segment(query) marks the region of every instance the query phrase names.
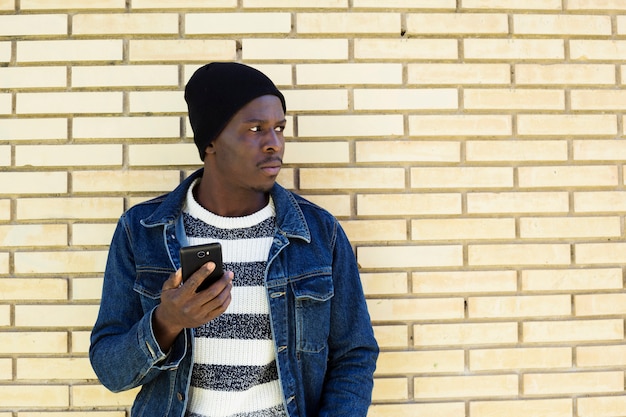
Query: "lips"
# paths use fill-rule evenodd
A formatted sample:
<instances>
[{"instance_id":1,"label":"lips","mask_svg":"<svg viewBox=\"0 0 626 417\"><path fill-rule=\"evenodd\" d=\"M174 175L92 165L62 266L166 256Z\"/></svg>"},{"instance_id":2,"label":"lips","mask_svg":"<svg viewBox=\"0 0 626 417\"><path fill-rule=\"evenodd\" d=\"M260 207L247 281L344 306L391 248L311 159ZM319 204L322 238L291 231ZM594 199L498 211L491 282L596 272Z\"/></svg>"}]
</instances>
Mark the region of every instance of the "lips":
<instances>
[{"instance_id":1,"label":"lips","mask_svg":"<svg viewBox=\"0 0 626 417\"><path fill-rule=\"evenodd\" d=\"M260 163L259 168L268 175L273 176L277 176L282 166L282 161L277 158L271 158Z\"/></svg>"}]
</instances>

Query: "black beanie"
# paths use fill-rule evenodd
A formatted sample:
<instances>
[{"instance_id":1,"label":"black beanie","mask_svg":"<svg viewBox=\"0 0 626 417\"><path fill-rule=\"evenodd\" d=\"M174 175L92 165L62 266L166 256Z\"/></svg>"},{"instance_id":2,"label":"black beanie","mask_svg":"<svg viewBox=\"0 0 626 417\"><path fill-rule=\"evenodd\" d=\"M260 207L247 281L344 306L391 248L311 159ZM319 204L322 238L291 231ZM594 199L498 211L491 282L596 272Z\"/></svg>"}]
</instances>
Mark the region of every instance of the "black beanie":
<instances>
[{"instance_id":1,"label":"black beanie","mask_svg":"<svg viewBox=\"0 0 626 417\"><path fill-rule=\"evenodd\" d=\"M204 161L205 149L221 132L236 113L249 102L263 95L275 95L281 100L283 111L287 111L284 97L270 79L260 71L246 65L232 62L213 62L199 68L192 76L186 86L184 96L188 106L188 112L190 123L194 133L194 140L199 150L200 158Z\"/></svg>"}]
</instances>

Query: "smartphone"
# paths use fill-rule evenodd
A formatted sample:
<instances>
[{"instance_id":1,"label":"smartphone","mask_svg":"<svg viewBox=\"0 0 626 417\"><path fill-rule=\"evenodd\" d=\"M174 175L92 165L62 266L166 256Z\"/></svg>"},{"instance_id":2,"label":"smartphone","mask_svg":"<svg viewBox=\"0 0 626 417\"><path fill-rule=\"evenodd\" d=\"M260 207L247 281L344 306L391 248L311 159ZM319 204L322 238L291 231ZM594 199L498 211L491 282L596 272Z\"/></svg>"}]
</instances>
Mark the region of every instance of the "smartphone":
<instances>
[{"instance_id":1,"label":"smartphone","mask_svg":"<svg viewBox=\"0 0 626 417\"><path fill-rule=\"evenodd\" d=\"M215 282L220 279L223 274L223 266L221 244L217 243L204 244L192 246L184 247L180 249L180 254L183 282L185 281L204 264L210 261L214 262L216 266L214 270L200 285L197 289L197 293L207 288Z\"/></svg>"}]
</instances>

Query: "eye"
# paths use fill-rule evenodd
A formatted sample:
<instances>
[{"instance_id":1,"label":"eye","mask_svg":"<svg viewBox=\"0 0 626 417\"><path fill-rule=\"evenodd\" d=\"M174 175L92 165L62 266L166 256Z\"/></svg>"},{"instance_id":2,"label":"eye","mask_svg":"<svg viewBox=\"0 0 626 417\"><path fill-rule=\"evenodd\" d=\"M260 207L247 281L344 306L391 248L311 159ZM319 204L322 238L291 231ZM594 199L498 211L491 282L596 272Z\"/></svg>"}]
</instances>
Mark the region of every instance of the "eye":
<instances>
[{"instance_id":1,"label":"eye","mask_svg":"<svg viewBox=\"0 0 626 417\"><path fill-rule=\"evenodd\" d=\"M262 130L261 126L254 126L249 129L249 130L253 132L261 132Z\"/></svg>"},{"instance_id":2,"label":"eye","mask_svg":"<svg viewBox=\"0 0 626 417\"><path fill-rule=\"evenodd\" d=\"M285 126L277 126L273 129L277 132L283 132L285 130Z\"/></svg>"}]
</instances>

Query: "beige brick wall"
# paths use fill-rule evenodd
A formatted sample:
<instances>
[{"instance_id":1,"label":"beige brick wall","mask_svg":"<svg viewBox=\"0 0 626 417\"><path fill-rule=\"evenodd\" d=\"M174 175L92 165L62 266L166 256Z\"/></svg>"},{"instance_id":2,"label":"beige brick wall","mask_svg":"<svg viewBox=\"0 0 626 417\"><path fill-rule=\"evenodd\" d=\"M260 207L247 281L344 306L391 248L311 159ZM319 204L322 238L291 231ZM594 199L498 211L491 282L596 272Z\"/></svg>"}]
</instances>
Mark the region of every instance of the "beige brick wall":
<instances>
[{"instance_id":1,"label":"beige brick wall","mask_svg":"<svg viewBox=\"0 0 626 417\"><path fill-rule=\"evenodd\" d=\"M0 417L125 417L136 391L113 395L99 384L88 362L89 330L96 316L107 247L117 217L132 204L169 190L199 165L181 91L196 67L211 60L239 60L265 71L284 91L288 104L288 148L280 181L337 214L353 242L381 351L370 417L444 416L449 417L617 417L626 415L625 265L626 155L626 41L626 1L613 0L316 0L249 0L0 0Z\"/></svg>"}]
</instances>

